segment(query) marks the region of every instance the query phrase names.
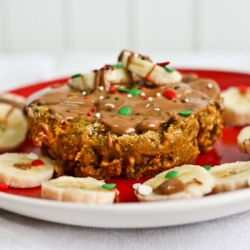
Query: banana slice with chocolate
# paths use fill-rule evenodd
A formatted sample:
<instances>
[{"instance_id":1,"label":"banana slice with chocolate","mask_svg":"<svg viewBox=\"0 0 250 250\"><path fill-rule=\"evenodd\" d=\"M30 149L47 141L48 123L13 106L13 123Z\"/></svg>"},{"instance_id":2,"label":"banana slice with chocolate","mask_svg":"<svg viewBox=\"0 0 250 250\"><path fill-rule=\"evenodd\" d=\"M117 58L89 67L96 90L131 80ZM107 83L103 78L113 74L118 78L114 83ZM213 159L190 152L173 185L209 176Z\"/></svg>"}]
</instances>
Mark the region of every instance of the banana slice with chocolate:
<instances>
[{"instance_id":1,"label":"banana slice with chocolate","mask_svg":"<svg viewBox=\"0 0 250 250\"><path fill-rule=\"evenodd\" d=\"M113 65L106 65L102 68L98 70L91 71L85 74L76 74L71 77L68 83L69 86L76 89L80 91L84 91L86 94L91 92L95 90L96 89L102 89L109 90L110 86L130 86L132 82L132 75L126 70L125 70L121 64L117 64Z\"/></svg>"},{"instance_id":2,"label":"banana slice with chocolate","mask_svg":"<svg viewBox=\"0 0 250 250\"><path fill-rule=\"evenodd\" d=\"M210 193L215 185L215 181L210 175L206 169L200 166L196 165L184 165L182 166L173 168L169 170L163 172L157 175L153 178L145 182L141 185L138 185L136 189L135 194L140 201L159 201L170 200L183 199L198 198Z\"/></svg>"},{"instance_id":3,"label":"banana slice with chocolate","mask_svg":"<svg viewBox=\"0 0 250 250\"><path fill-rule=\"evenodd\" d=\"M0 95L0 153L6 152L13 151L22 144L26 137L27 129L27 123L26 118L23 112L24 103L26 99L21 96L14 94L9 93Z\"/></svg>"},{"instance_id":4,"label":"banana slice with chocolate","mask_svg":"<svg viewBox=\"0 0 250 250\"><path fill-rule=\"evenodd\" d=\"M125 69L134 73L140 77L146 82L149 82L154 85L159 86L171 86L171 84L177 83L181 81L182 77L180 73L178 71L168 67L168 62L166 63L156 64L152 63L148 57L140 55L135 54L132 52L125 50L123 50L120 55L118 59L119 62L123 65Z\"/></svg>"},{"instance_id":5,"label":"banana slice with chocolate","mask_svg":"<svg viewBox=\"0 0 250 250\"><path fill-rule=\"evenodd\" d=\"M67 176L62 176L55 179L51 179L53 180L43 182L42 187L42 191L41 195L43 198L55 200L76 202L80 202L94 204L109 204L113 203L118 192L113 183L107 184L103 181L98 180L92 177L80 178L73 177Z\"/></svg>"},{"instance_id":6,"label":"banana slice with chocolate","mask_svg":"<svg viewBox=\"0 0 250 250\"><path fill-rule=\"evenodd\" d=\"M54 161L47 157L43 156L39 156L33 153L28 154L24 153L7 153L0 155L0 183L4 183L10 187L17 188L31 188L36 187L41 185L44 180L48 180L52 178L54 170Z\"/></svg>"}]
</instances>

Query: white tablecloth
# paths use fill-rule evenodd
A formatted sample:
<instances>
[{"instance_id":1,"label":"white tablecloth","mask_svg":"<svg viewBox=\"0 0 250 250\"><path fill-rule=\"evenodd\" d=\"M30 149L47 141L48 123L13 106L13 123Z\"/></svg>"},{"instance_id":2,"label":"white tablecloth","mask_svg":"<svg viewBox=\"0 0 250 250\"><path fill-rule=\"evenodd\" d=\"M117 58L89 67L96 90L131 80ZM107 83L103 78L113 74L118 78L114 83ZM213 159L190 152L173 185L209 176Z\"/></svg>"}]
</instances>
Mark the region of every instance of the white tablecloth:
<instances>
[{"instance_id":1,"label":"white tablecloth","mask_svg":"<svg viewBox=\"0 0 250 250\"><path fill-rule=\"evenodd\" d=\"M250 249L250 238L249 234L250 226L250 211L228 217L205 222L187 225L159 228L137 229L104 229L80 227L57 224L38 220L22 216L0 209L0 249L101 249L172 249L179 250L186 249L221 250L225 249L230 250ZM71 52L66 52L58 56L38 53L15 55L0 55L0 92L26 84L51 78L59 77L100 67L104 64L116 62L116 55L105 53L99 54L95 53ZM202 53L178 54L164 55L155 55L156 60L161 61L171 60L174 66L219 69L224 69L237 71L250 72L250 53L238 53Z\"/></svg>"}]
</instances>

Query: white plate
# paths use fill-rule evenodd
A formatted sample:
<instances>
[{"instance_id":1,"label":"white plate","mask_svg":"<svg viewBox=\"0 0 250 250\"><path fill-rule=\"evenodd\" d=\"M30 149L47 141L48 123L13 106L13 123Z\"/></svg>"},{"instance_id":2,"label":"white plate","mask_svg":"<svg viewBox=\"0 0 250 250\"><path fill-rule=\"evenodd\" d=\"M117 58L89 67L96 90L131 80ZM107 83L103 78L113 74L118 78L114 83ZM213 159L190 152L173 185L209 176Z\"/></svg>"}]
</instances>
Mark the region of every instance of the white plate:
<instances>
[{"instance_id":1,"label":"white plate","mask_svg":"<svg viewBox=\"0 0 250 250\"><path fill-rule=\"evenodd\" d=\"M58 223L81 226L86 226L104 228L137 228L156 227L178 225L197 222L214 219L239 213L250 209L250 188L240 190L221 194L212 195L198 199L149 203L130 203L107 205L93 205L54 201L26 197L0 192L0 208L19 214L34 218Z\"/></svg>"}]
</instances>

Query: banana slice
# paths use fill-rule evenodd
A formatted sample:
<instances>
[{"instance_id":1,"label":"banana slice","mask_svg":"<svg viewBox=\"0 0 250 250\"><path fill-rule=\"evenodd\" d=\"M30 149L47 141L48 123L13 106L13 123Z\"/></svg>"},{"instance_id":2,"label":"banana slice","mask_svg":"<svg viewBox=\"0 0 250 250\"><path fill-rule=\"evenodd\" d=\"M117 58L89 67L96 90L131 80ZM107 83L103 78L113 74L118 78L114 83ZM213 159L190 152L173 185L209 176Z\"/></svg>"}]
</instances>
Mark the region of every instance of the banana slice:
<instances>
[{"instance_id":1,"label":"banana slice","mask_svg":"<svg viewBox=\"0 0 250 250\"><path fill-rule=\"evenodd\" d=\"M243 128L238 135L237 140L240 151L246 153L246 154L250 154L250 126L247 126Z\"/></svg>"},{"instance_id":2,"label":"banana slice","mask_svg":"<svg viewBox=\"0 0 250 250\"><path fill-rule=\"evenodd\" d=\"M154 85L159 86L163 86L161 85L167 86L181 81L182 77L180 73L177 71L165 66L158 65L153 63L145 57L140 55L136 55L132 52L125 50L123 51L122 51L118 59L118 60L124 67L126 69L134 73L140 77L144 79L144 81L149 82L150 82Z\"/></svg>"},{"instance_id":3,"label":"banana slice","mask_svg":"<svg viewBox=\"0 0 250 250\"><path fill-rule=\"evenodd\" d=\"M10 94L4 94L0 95L0 153L13 151L22 144L26 137L27 131L27 122L25 117L23 113L23 108L25 101L23 97L18 95L8 93Z\"/></svg>"},{"instance_id":4,"label":"banana slice","mask_svg":"<svg viewBox=\"0 0 250 250\"><path fill-rule=\"evenodd\" d=\"M94 90L101 87L102 88L108 90L111 85L130 85L132 82L131 74L126 71L123 67L122 65L118 64L116 65L107 65L102 68L102 69L89 72L90 73L83 74L79 74L73 75L70 79L68 83L69 86L76 89L80 91L86 91L86 93L92 92Z\"/></svg>"},{"instance_id":5,"label":"banana slice","mask_svg":"<svg viewBox=\"0 0 250 250\"><path fill-rule=\"evenodd\" d=\"M79 178L67 176L62 176L55 179L51 179L53 180L43 182L42 187L42 192L41 194L42 198L50 199L54 200L67 201L79 202L95 204L109 204L113 203L118 191L115 187L115 184L107 184L103 181L100 181L94 178L90 177L83 178Z\"/></svg>"},{"instance_id":6,"label":"banana slice","mask_svg":"<svg viewBox=\"0 0 250 250\"><path fill-rule=\"evenodd\" d=\"M209 170L210 175L215 179L216 183L214 188L212 192L215 193L230 191L235 190L249 186L248 185L248 180L250 176L250 161L248 162L239 162L227 163L217 166L215 166Z\"/></svg>"},{"instance_id":7,"label":"banana slice","mask_svg":"<svg viewBox=\"0 0 250 250\"><path fill-rule=\"evenodd\" d=\"M231 87L226 90L221 92L221 96L224 100L223 104L224 108L224 112L223 117L225 124L233 126L242 126L250 124L250 88L245 87L244 89L239 87Z\"/></svg>"},{"instance_id":8,"label":"banana slice","mask_svg":"<svg viewBox=\"0 0 250 250\"><path fill-rule=\"evenodd\" d=\"M40 186L42 183L42 181L51 179L54 171L54 161L47 157L41 156L34 158L35 154L17 153L6 153L1 155L0 156L0 183L4 183L9 186L15 188L30 188Z\"/></svg>"},{"instance_id":9,"label":"banana slice","mask_svg":"<svg viewBox=\"0 0 250 250\"><path fill-rule=\"evenodd\" d=\"M184 165L182 166L173 168L169 170L163 172L151 179L138 186L137 191L136 189L135 194L140 201L158 201L180 199L198 198L202 196L211 192L215 184L214 179L210 175L207 170L200 166L196 165Z\"/></svg>"}]
</instances>

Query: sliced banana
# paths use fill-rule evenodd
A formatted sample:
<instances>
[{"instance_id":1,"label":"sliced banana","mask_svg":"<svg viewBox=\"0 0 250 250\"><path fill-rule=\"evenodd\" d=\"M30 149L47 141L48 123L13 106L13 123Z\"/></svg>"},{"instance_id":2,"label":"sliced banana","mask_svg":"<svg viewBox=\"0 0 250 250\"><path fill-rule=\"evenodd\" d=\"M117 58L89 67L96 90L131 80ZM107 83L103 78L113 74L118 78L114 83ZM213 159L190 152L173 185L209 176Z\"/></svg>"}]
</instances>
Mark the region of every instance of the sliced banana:
<instances>
[{"instance_id":1,"label":"sliced banana","mask_svg":"<svg viewBox=\"0 0 250 250\"><path fill-rule=\"evenodd\" d=\"M107 184L103 181L101 181L91 177L81 178L72 177L68 176L62 176L55 179L51 179L53 180L43 182L42 186L42 190L41 194L42 198L50 199L54 200L65 201L80 202L94 204L109 204L113 203L115 198L117 194L117 190L113 184Z\"/></svg>"},{"instance_id":2,"label":"sliced banana","mask_svg":"<svg viewBox=\"0 0 250 250\"><path fill-rule=\"evenodd\" d=\"M180 73L179 72L168 67L167 67L152 63L149 59L148 61L146 57L138 55L126 50L123 50L118 59L124 67L126 69L134 73L145 80L146 82L150 82L154 85L159 86L163 86L161 85L167 86L181 81L182 77Z\"/></svg>"},{"instance_id":3,"label":"sliced banana","mask_svg":"<svg viewBox=\"0 0 250 250\"><path fill-rule=\"evenodd\" d=\"M0 183L4 183L9 186L15 188L31 188L36 187L41 185L43 181L51 179L54 171L54 162L50 158L43 156L35 157L38 159L34 159L34 154L18 153L7 153L0 155Z\"/></svg>"},{"instance_id":4,"label":"sliced banana","mask_svg":"<svg viewBox=\"0 0 250 250\"><path fill-rule=\"evenodd\" d=\"M210 175L214 178L216 182L215 187L214 187L212 192L215 193L230 191L235 190L249 186L248 185L248 180L250 176L250 161L246 162L239 162L227 163L217 166L215 166L209 170Z\"/></svg>"},{"instance_id":5,"label":"sliced banana","mask_svg":"<svg viewBox=\"0 0 250 250\"><path fill-rule=\"evenodd\" d=\"M246 88L244 92L238 87L231 87L226 90L221 92L221 96L224 100L223 104L224 108L224 112L223 117L225 124L233 126L242 126L250 124L250 88Z\"/></svg>"},{"instance_id":6,"label":"sliced banana","mask_svg":"<svg viewBox=\"0 0 250 250\"><path fill-rule=\"evenodd\" d=\"M215 184L215 180L211 177L207 170L200 166L196 165L184 165L182 166L173 168L169 170L163 172L157 175L153 178L145 182L141 186L140 184L135 192L135 194L140 201L159 201L181 199L199 198L211 192ZM151 187L152 192L149 192L150 188Z\"/></svg>"},{"instance_id":7,"label":"sliced banana","mask_svg":"<svg viewBox=\"0 0 250 250\"><path fill-rule=\"evenodd\" d=\"M250 154L250 126L247 126L243 128L238 135L237 140L240 151L241 151L247 154Z\"/></svg>"},{"instance_id":8,"label":"sliced banana","mask_svg":"<svg viewBox=\"0 0 250 250\"><path fill-rule=\"evenodd\" d=\"M8 93L10 94L4 94L0 95L0 153L13 151L25 140L27 132L27 123L25 115L23 113L23 108L25 100L23 97L18 95Z\"/></svg>"},{"instance_id":9,"label":"sliced banana","mask_svg":"<svg viewBox=\"0 0 250 250\"><path fill-rule=\"evenodd\" d=\"M73 75L70 79L68 83L69 86L76 89L80 91L86 91L86 93L92 92L94 90L98 88L102 88L108 90L111 85L120 85L120 84L124 85L131 84L132 80L131 78L131 74L126 71L123 67L122 65L118 64L116 65L108 65L99 70L92 71L88 73L84 74L79 74Z\"/></svg>"}]
</instances>

